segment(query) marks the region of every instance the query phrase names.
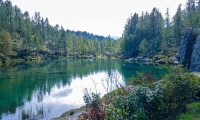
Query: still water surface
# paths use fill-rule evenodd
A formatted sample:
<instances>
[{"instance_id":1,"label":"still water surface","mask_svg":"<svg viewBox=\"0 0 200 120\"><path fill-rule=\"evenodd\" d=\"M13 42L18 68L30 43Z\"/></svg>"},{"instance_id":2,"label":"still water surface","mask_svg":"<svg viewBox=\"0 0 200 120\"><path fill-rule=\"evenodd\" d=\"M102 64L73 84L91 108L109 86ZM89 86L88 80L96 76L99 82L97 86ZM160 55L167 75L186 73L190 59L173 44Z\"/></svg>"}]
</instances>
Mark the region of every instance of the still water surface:
<instances>
[{"instance_id":1,"label":"still water surface","mask_svg":"<svg viewBox=\"0 0 200 120\"><path fill-rule=\"evenodd\" d=\"M5 120L20 120L21 113L22 109L26 111L31 110L35 115L38 108L43 107L45 114L45 118L48 119L59 117L63 113L71 109L77 108L84 105L83 96L83 89L86 88L91 89L91 91L95 91L95 84L102 96L106 93L105 89L102 84L106 85L101 81L108 79L112 75L120 84L124 85L128 82L130 77L136 74L136 72L144 72L152 75L156 79L160 79L164 75L170 72L170 68L166 66L158 66L150 64L134 63L125 62L116 60L55 60L53 61L46 61L26 63L22 63L4 67L0 68L0 119Z\"/></svg>"}]
</instances>

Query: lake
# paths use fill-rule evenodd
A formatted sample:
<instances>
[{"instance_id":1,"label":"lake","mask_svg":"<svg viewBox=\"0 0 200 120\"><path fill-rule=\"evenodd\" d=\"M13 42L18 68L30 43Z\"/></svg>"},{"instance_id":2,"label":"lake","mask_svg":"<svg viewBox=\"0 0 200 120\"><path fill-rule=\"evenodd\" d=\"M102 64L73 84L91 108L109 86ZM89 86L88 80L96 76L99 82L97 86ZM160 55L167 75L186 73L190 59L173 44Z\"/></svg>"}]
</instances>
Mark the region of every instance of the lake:
<instances>
[{"instance_id":1,"label":"lake","mask_svg":"<svg viewBox=\"0 0 200 120\"><path fill-rule=\"evenodd\" d=\"M20 63L2 67L0 69L0 119L5 120L20 120L21 116L22 110L29 111L35 114L38 109L43 108L45 117L47 119L58 117L63 113L71 109L78 108L84 105L83 96L83 89L86 88L90 89L95 92L96 91L95 86L96 86L98 92L100 92L102 96L106 93L107 84L104 82L110 78L115 79L118 84L124 85L128 82L130 78L138 72L143 72L151 75L157 80L161 78L166 74L170 72L170 68L166 66L149 64L141 63L133 63L116 60L97 60L56 60L48 61L32 62Z\"/></svg>"}]
</instances>

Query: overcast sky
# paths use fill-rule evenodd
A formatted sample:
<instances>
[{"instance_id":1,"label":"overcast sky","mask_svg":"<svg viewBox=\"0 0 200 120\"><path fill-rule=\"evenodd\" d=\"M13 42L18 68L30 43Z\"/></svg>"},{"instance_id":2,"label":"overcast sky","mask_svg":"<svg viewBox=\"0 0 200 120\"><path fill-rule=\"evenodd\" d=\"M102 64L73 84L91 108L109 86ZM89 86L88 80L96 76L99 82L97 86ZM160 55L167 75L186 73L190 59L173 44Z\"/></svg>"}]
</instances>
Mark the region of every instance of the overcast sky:
<instances>
[{"instance_id":1,"label":"overcast sky","mask_svg":"<svg viewBox=\"0 0 200 120\"><path fill-rule=\"evenodd\" d=\"M61 25L66 29L72 30L87 31L87 32L99 35L108 36L109 34L112 36L116 36L120 37L124 29L124 26L126 22L128 17L132 14L136 13L141 14L143 10L144 12L148 11L150 13L153 7L157 7L162 12L163 16L168 6L171 17L174 15L180 3L185 7L186 0L11 0L12 4L18 6L23 12L27 10L32 17L35 11L39 11L42 17L48 17L51 25L57 24Z\"/></svg>"}]
</instances>

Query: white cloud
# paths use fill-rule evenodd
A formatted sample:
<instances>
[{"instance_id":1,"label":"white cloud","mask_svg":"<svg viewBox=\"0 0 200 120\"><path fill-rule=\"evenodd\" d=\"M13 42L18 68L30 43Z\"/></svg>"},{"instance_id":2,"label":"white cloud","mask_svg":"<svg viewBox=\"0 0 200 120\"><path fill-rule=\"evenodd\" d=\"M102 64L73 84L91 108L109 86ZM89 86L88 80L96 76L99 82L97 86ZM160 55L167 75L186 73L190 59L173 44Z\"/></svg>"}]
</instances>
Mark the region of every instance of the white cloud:
<instances>
[{"instance_id":1,"label":"white cloud","mask_svg":"<svg viewBox=\"0 0 200 120\"><path fill-rule=\"evenodd\" d=\"M85 31L95 34L102 35L106 36L110 34L112 36L121 36L124 29L124 26L128 17L130 17L131 13L137 13L141 14L142 11L146 11L150 12L153 7L157 7L162 12L163 16L168 6L171 16L174 15L180 3L185 4L184 0L142 0L144 1L136 0L59 0L55 1L51 0L11 0L11 2L21 8L22 11L29 11L30 15L33 15L35 11L40 12L42 17L48 17L51 24L53 25L57 24L62 25L65 29Z\"/></svg>"}]
</instances>

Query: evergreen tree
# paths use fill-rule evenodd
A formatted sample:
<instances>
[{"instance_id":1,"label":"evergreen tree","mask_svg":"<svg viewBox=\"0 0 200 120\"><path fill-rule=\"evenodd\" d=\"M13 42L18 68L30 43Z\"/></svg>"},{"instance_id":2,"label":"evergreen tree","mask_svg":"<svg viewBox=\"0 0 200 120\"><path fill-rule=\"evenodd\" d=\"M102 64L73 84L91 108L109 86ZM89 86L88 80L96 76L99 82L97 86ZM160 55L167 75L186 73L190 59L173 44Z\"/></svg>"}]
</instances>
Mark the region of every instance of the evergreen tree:
<instances>
[{"instance_id":1,"label":"evergreen tree","mask_svg":"<svg viewBox=\"0 0 200 120\"><path fill-rule=\"evenodd\" d=\"M0 31L0 54L1 52L4 56L8 56L11 51L12 51L13 43L11 39L11 37L9 33L5 31Z\"/></svg>"},{"instance_id":2,"label":"evergreen tree","mask_svg":"<svg viewBox=\"0 0 200 120\"><path fill-rule=\"evenodd\" d=\"M184 30L181 28L185 28L183 27L183 23L182 18L183 20L182 16L181 3L178 7L177 11L174 17L174 23L173 27L174 31L174 37L176 40L177 45L181 40L181 35L184 33L182 31Z\"/></svg>"},{"instance_id":3,"label":"evergreen tree","mask_svg":"<svg viewBox=\"0 0 200 120\"><path fill-rule=\"evenodd\" d=\"M170 42L169 44L170 40L171 32L170 28L171 29L170 19L169 15L170 17L169 12L169 8L167 8L165 15L165 26L164 24L165 28L164 30L163 28L162 37L162 43L161 47L162 51L166 51L168 46L169 46Z\"/></svg>"},{"instance_id":4,"label":"evergreen tree","mask_svg":"<svg viewBox=\"0 0 200 120\"><path fill-rule=\"evenodd\" d=\"M148 47L146 46L148 46L147 41L145 38L144 41L143 39L139 46L140 55L142 55L146 56L148 51Z\"/></svg>"}]
</instances>

